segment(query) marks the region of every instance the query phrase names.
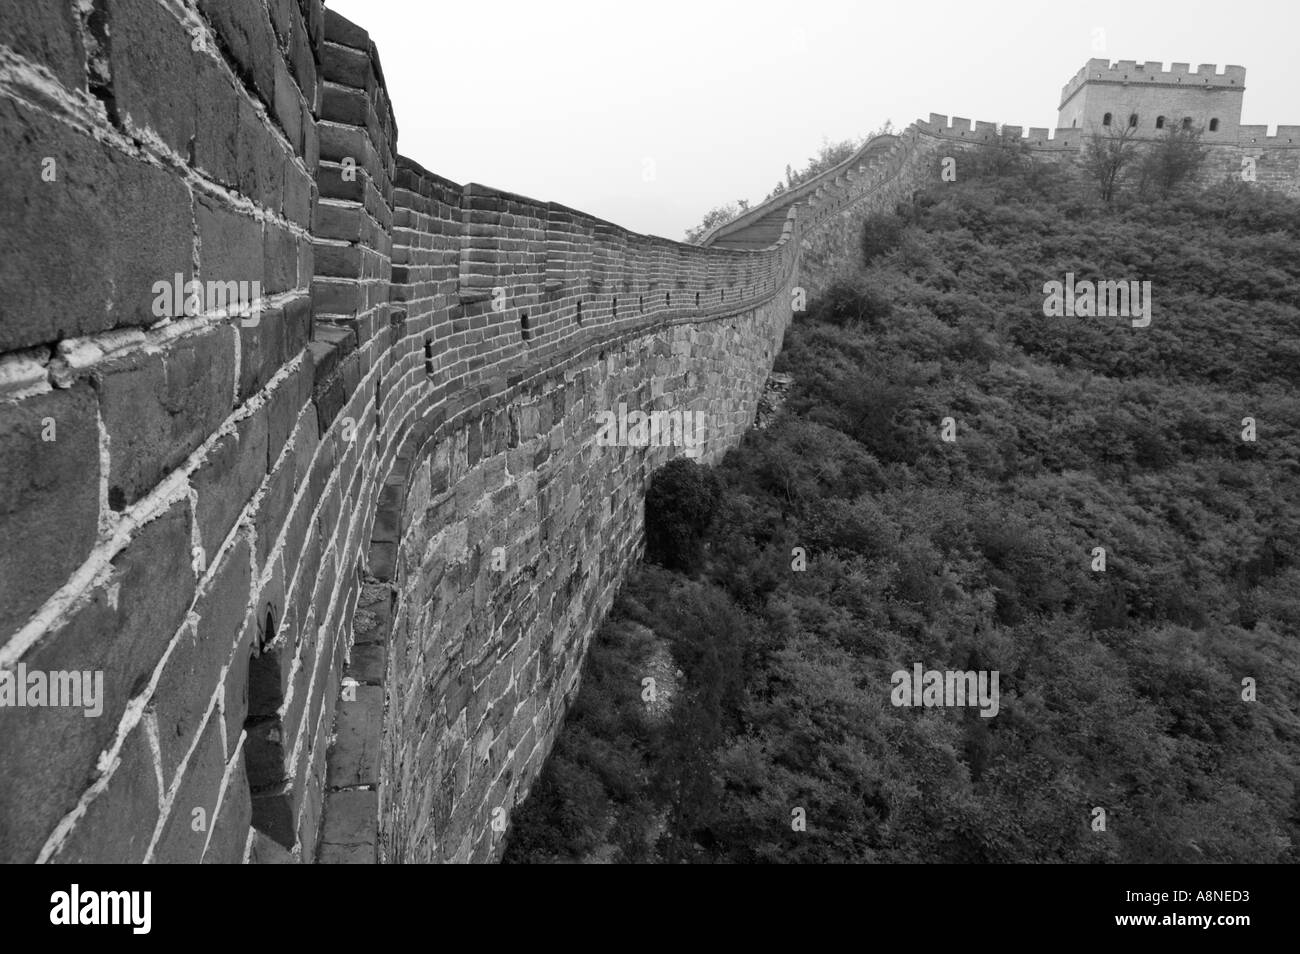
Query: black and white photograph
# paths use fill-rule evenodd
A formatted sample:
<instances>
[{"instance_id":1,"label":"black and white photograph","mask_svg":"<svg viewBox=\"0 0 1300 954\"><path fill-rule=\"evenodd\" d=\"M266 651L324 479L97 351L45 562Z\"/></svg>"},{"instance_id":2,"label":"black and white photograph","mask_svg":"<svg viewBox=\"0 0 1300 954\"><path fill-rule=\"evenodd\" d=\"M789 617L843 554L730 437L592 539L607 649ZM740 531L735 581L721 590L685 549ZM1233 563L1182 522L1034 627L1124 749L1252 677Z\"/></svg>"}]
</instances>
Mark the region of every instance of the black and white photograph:
<instances>
[{"instance_id":1,"label":"black and white photograph","mask_svg":"<svg viewBox=\"0 0 1300 954\"><path fill-rule=\"evenodd\" d=\"M135 875L141 865L392 864L976 865L967 881L1019 886L1026 925L1049 916L1057 936L1205 937L1228 947L1269 928L1247 881L1300 858L1300 6L1280 0L869 2L321 0L0 0L0 863L95 865L35 879L22 922L131 938L193 916L160 893L198 883L308 897L311 876ZM895 872L856 870L851 884L889 886Z\"/></svg>"}]
</instances>

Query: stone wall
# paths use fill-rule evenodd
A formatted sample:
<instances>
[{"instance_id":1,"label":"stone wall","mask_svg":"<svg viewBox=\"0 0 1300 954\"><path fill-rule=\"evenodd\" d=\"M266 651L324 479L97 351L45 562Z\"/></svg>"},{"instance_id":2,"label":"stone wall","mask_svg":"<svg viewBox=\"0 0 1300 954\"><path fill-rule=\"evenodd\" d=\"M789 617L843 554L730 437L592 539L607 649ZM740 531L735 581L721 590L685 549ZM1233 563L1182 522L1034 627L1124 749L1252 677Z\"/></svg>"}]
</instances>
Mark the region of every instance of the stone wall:
<instances>
[{"instance_id":1,"label":"stone wall","mask_svg":"<svg viewBox=\"0 0 1300 954\"><path fill-rule=\"evenodd\" d=\"M746 428L787 322L797 265L796 219L774 247L755 253L683 246L633 233L564 207L439 178L396 154L397 132L377 52L364 31L311 0L55 0L0 8L0 105L6 127L0 350L0 521L7 544L0 558L0 665L8 688L19 673L102 672L102 707L0 706L0 859L7 861L292 861L480 859L493 856L502 814L527 788L554 736L586 642L640 544L642 493L649 472L684 447L597 447L595 413L605 409L691 408L706 415L702 453L712 461ZM243 314L207 298L188 305L189 281L243 282L257 290L256 308ZM184 295L158 294L176 276Z\"/></svg>"},{"instance_id":2,"label":"stone wall","mask_svg":"<svg viewBox=\"0 0 1300 954\"><path fill-rule=\"evenodd\" d=\"M0 6L0 105L6 173L0 186L0 352L0 526L0 667L7 671L102 671L101 713L69 708L0 708L0 860L237 861L246 856L253 805L248 776L288 750L247 733L250 656L279 631L289 601L309 603L312 583L291 546L316 519L307 479L324 475L310 402L311 278L321 6L257 0L22 2ZM259 282L262 309L254 320L200 312L158 318L155 283L192 280ZM300 691L283 704L283 720L307 726L296 741L319 742L306 696Z\"/></svg>"}]
</instances>

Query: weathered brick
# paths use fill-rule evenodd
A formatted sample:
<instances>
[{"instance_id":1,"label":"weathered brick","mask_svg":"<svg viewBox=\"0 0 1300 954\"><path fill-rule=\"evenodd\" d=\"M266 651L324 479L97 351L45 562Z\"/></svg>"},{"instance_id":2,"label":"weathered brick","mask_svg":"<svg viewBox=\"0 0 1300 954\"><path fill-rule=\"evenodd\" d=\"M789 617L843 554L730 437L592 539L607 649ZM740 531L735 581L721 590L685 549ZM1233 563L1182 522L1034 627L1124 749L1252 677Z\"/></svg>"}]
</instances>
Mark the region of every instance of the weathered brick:
<instances>
[{"instance_id":1,"label":"weathered brick","mask_svg":"<svg viewBox=\"0 0 1300 954\"><path fill-rule=\"evenodd\" d=\"M267 407L268 421L268 460L272 465L278 459L287 440L293 432L304 409L309 409L314 381L314 367L310 359L311 353L309 348L305 353L309 359L283 379L272 393Z\"/></svg>"},{"instance_id":2,"label":"weathered brick","mask_svg":"<svg viewBox=\"0 0 1300 954\"><path fill-rule=\"evenodd\" d=\"M336 718L335 738L328 757L327 784L333 788L377 783L383 718L384 689L378 686L354 685L347 690L352 699L344 699L339 704Z\"/></svg>"},{"instance_id":3,"label":"weathered brick","mask_svg":"<svg viewBox=\"0 0 1300 954\"><path fill-rule=\"evenodd\" d=\"M215 443L190 479L198 497L197 516L200 537L206 554L210 557L223 542L266 474L267 420L265 408L261 408L237 424L235 433L223 436Z\"/></svg>"},{"instance_id":4,"label":"weathered brick","mask_svg":"<svg viewBox=\"0 0 1300 954\"><path fill-rule=\"evenodd\" d=\"M205 864L236 864L241 862L251 823L251 800L247 777L242 758L238 758L233 766L215 818L212 822L207 848L201 860Z\"/></svg>"},{"instance_id":5,"label":"weathered brick","mask_svg":"<svg viewBox=\"0 0 1300 954\"><path fill-rule=\"evenodd\" d=\"M294 289L298 282L298 250L296 236L287 229L267 221L264 232L264 291L268 294L275 294Z\"/></svg>"},{"instance_id":6,"label":"weathered brick","mask_svg":"<svg viewBox=\"0 0 1300 954\"><path fill-rule=\"evenodd\" d=\"M362 50L368 50L370 43L369 35L366 30L331 9L326 8L324 22L324 39L332 43L339 44Z\"/></svg>"},{"instance_id":7,"label":"weathered brick","mask_svg":"<svg viewBox=\"0 0 1300 954\"><path fill-rule=\"evenodd\" d=\"M251 553L246 540L238 539L225 554L195 605L196 622L182 630L159 679L153 703L157 720L162 770L165 783L170 785L175 769L188 750L207 712L220 675L244 629L251 582Z\"/></svg>"},{"instance_id":8,"label":"weathered brick","mask_svg":"<svg viewBox=\"0 0 1300 954\"><path fill-rule=\"evenodd\" d=\"M143 723L138 723L126 737L116 765L106 787L89 805L51 860L56 863L94 863L137 864L143 860L160 814L160 798L153 758Z\"/></svg>"},{"instance_id":9,"label":"weathered brick","mask_svg":"<svg viewBox=\"0 0 1300 954\"><path fill-rule=\"evenodd\" d=\"M274 115L278 124L290 144L296 147L301 139L301 124L303 120L301 105L300 91L290 73L289 67L282 58L277 57L275 63L274 92Z\"/></svg>"},{"instance_id":10,"label":"weathered brick","mask_svg":"<svg viewBox=\"0 0 1300 954\"><path fill-rule=\"evenodd\" d=\"M20 3L0 4L0 42L26 58L45 66L68 88L85 89L86 83L83 47L73 5L65 3Z\"/></svg>"},{"instance_id":11,"label":"weathered brick","mask_svg":"<svg viewBox=\"0 0 1300 954\"><path fill-rule=\"evenodd\" d=\"M285 321L283 307L274 307L261 310L256 323L240 323L238 329L240 348L240 378L238 399L241 403L260 391L281 367L285 357Z\"/></svg>"},{"instance_id":12,"label":"weathered brick","mask_svg":"<svg viewBox=\"0 0 1300 954\"><path fill-rule=\"evenodd\" d=\"M258 550L259 564L263 564L273 550L289 514L296 488L296 459L291 452L282 458L273 473L254 520L254 525Z\"/></svg>"},{"instance_id":13,"label":"weathered brick","mask_svg":"<svg viewBox=\"0 0 1300 954\"><path fill-rule=\"evenodd\" d=\"M241 94L225 71L211 55L194 58L198 89L195 105L195 140L192 163L217 181L228 187L237 187L239 172L238 136Z\"/></svg>"},{"instance_id":14,"label":"weathered brick","mask_svg":"<svg viewBox=\"0 0 1300 954\"><path fill-rule=\"evenodd\" d=\"M298 821L297 838L303 857L315 859L321 816L325 794L319 777L314 776L306 783ZM308 752L309 757L311 752L309 747Z\"/></svg>"},{"instance_id":15,"label":"weathered brick","mask_svg":"<svg viewBox=\"0 0 1300 954\"><path fill-rule=\"evenodd\" d=\"M295 0L268 0L267 7L275 34L282 46L288 42L293 24L298 15Z\"/></svg>"},{"instance_id":16,"label":"weathered brick","mask_svg":"<svg viewBox=\"0 0 1300 954\"><path fill-rule=\"evenodd\" d=\"M269 120L246 97L239 100L236 138L237 144L237 187L239 191L264 207L271 209L279 209L285 165L289 157L267 124Z\"/></svg>"},{"instance_id":17,"label":"weathered brick","mask_svg":"<svg viewBox=\"0 0 1300 954\"><path fill-rule=\"evenodd\" d=\"M322 97L321 118L329 121L357 126L365 126L367 122L369 104L364 92L326 82L321 85Z\"/></svg>"},{"instance_id":18,"label":"weathered brick","mask_svg":"<svg viewBox=\"0 0 1300 954\"><path fill-rule=\"evenodd\" d=\"M287 55L294 78L298 85L307 108L307 115L311 114L311 108L315 101L317 78L316 60L307 26L298 11L291 14L293 20Z\"/></svg>"},{"instance_id":19,"label":"weathered brick","mask_svg":"<svg viewBox=\"0 0 1300 954\"><path fill-rule=\"evenodd\" d=\"M286 164L284 168L284 192L281 211L285 218L305 229L310 227L313 201L315 194L315 187L313 179L295 164Z\"/></svg>"},{"instance_id":20,"label":"weathered brick","mask_svg":"<svg viewBox=\"0 0 1300 954\"><path fill-rule=\"evenodd\" d=\"M251 292L251 283L255 281L263 284L263 293L266 295L262 224L255 219L225 207L213 198L201 196L196 204L196 218L201 245L200 260L200 273L204 281L239 282L248 283Z\"/></svg>"},{"instance_id":21,"label":"weathered brick","mask_svg":"<svg viewBox=\"0 0 1300 954\"><path fill-rule=\"evenodd\" d=\"M252 812L253 826L260 832L286 849L291 849L295 843L294 814L295 809L294 794L290 783L284 783L273 787L252 793Z\"/></svg>"},{"instance_id":22,"label":"weathered brick","mask_svg":"<svg viewBox=\"0 0 1300 954\"><path fill-rule=\"evenodd\" d=\"M363 215L362 210L353 204L333 200L317 202L313 211L313 233L316 237L351 242L357 241L361 234Z\"/></svg>"},{"instance_id":23,"label":"weathered brick","mask_svg":"<svg viewBox=\"0 0 1300 954\"><path fill-rule=\"evenodd\" d=\"M0 165L9 170L0 180L0 288L0 351L48 343L111 328L154 324L159 318L153 314L154 282L190 279L192 249L190 191L170 172L128 156L14 100L0 96ZM43 158L54 160L55 182L42 181Z\"/></svg>"},{"instance_id":24,"label":"weathered brick","mask_svg":"<svg viewBox=\"0 0 1300 954\"><path fill-rule=\"evenodd\" d=\"M248 79L265 102L271 102L274 91L274 62L279 56L270 20L261 0L199 0L199 9L212 25L237 71Z\"/></svg>"},{"instance_id":25,"label":"weathered brick","mask_svg":"<svg viewBox=\"0 0 1300 954\"><path fill-rule=\"evenodd\" d=\"M29 671L103 672L102 714L88 719L81 709L0 707L0 807L0 861L31 861L58 819L72 809L93 778L98 754L110 744L129 697L143 688L184 617L196 588L190 564L189 534L191 517L188 501L182 501L140 529L129 545L113 560L110 574L63 627L45 636L22 660Z\"/></svg>"},{"instance_id":26,"label":"weathered brick","mask_svg":"<svg viewBox=\"0 0 1300 954\"><path fill-rule=\"evenodd\" d=\"M341 45L327 41L321 49L321 74L327 81L350 87L365 90L369 88L371 80L371 70L369 56L367 51Z\"/></svg>"},{"instance_id":27,"label":"weathered brick","mask_svg":"<svg viewBox=\"0 0 1300 954\"><path fill-rule=\"evenodd\" d=\"M186 764L181 784L170 806L170 810L152 857L154 863L197 863L202 860L209 833L216 821L221 784L226 773L227 763L220 736L220 719L214 708L211 715L205 723L198 743Z\"/></svg>"},{"instance_id":28,"label":"weathered brick","mask_svg":"<svg viewBox=\"0 0 1300 954\"><path fill-rule=\"evenodd\" d=\"M6 489L0 501L0 538L6 542L0 550L0 634L7 635L23 623L87 557L96 537L99 503L98 432L94 394L89 387L80 384L73 388L37 395L19 403L0 405L0 485Z\"/></svg>"},{"instance_id":29,"label":"weathered brick","mask_svg":"<svg viewBox=\"0 0 1300 954\"><path fill-rule=\"evenodd\" d=\"M326 793L319 859L321 863L374 863L376 859L376 848L378 841L378 797L375 791L356 790Z\"/></svg>"},{"instance_id":30,"label":"weathered brick","mask_svg":"<svg viewBox=\"0 0 1300 954\"><path fill-rule=\"evenodd\" d=\"M139 353L102 363L91 376L99 395L101 414L110 441L109 504L118 511L142 497L210 435L232 408L234 357L233 329L225 325L169 342L162 353Z\"/></svg>"},{"instance_id":31,"label":"weathered brick","mask_svg":"<svg viewBox=\"0 0 1300 954\"><path fill-rule=\"evenodd\" d=\"M290 864L297 863L297 859L284 847L260 831L256 831L249 860L250 864Z\"/></svg>"},{"instance_id":32,"label":"weathered brick","mask_svg":"<svg viewBox=\"0 0 1300 954\"><path fill-rule=\"evenodd\" d=\"M177 18L155 0L108 0L108 19L111 25L111 68L116 107L119 115L130 120L134 126L154 129L165 143L182 156L187 156L191 140L196 134L196 106L199 93L204 92L205 78L191 62L207 55L191 50L192 38Z\"/></svg>"}]
</instances>

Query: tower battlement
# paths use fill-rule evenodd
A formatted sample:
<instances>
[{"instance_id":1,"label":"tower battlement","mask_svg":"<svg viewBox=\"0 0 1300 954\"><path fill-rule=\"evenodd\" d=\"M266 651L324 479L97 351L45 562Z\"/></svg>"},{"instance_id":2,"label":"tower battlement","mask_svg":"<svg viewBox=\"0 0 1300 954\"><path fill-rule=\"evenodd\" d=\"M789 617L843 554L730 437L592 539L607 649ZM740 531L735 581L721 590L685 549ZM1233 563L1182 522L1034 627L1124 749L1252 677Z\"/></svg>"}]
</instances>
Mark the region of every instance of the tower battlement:
<instances>
[{"instance_id":1,"label":"tower battlement","mask_svg":"<svg viewBox=\"0 0 1300 954\"><path fill-rule=\"evenodd\" d=\"M1022 126L1007 124L1000 126L994 122L972 121L963 117L952 117L951 122L947 115L930 113L928 120L919 120L913 125L921 132L933 137L980 143L992 143L1004 137L1016 138L1031 148L1048 148L1071 149L1078 148L1082 143L1079 129L1059 128L1052 130L1033 126L1026 131Z\"/></svg>"},{"instance_id":2,"label":"tower battlement","mask_svg":"<svg viewBox=\"0 0 1300 954\"><path fill-rule=\"evenodd\" d=\"M1216 64L1199 64L1193 72L1188 63L1171 63L1167 71L1159 61L1117 60L1113 63L1105 58L1092 58L1062 88L1060 107L1063 108L1073 95L1087 83L1141 84L1207 88L1244 89L1246 69L1238 65L1225 65L1220 73Z\"/></svg>"}]
</instances>

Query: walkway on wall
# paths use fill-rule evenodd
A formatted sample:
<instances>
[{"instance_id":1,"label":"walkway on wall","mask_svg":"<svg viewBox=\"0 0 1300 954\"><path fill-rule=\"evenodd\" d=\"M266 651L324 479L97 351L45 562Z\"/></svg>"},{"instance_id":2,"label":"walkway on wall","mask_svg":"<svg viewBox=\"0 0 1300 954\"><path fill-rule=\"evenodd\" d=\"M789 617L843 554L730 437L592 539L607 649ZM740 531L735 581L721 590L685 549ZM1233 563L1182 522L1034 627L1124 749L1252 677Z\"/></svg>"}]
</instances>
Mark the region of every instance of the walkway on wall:
<instances>
[{"instance_id":1,"label":"walkway on wall","mask_svg":"<svg viewBox=\"0 0 1300 954\"><path fill-rule=\"evenodd\" d=\"M766 249L778 242L792 205L810 195L821 185L850 169L869 164L879 156L889 151L897 141L896 136L886 134L874 137L847 160L793 189L774 197L733 220L720 226L702 239L700 243L710 247L751 251Z\"/></svg>"}]
</instances>

